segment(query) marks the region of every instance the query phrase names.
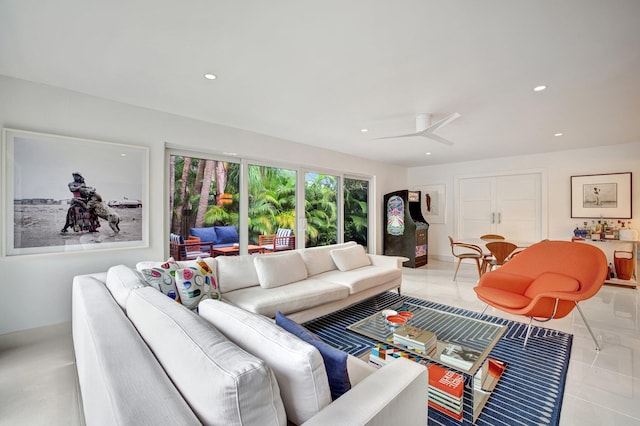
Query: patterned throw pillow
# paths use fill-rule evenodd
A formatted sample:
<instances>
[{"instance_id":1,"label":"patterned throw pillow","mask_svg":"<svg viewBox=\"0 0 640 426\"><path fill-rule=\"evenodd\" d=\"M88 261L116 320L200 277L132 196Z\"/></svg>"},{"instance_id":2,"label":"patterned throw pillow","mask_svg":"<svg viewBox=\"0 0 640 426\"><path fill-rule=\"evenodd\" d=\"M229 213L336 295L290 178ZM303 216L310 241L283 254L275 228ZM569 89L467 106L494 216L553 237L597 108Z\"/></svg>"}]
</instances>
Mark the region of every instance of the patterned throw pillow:
<instances>
[{"instance_id":1,"label":"patterned throw pillow","mask_svg":"<svg viewBox=\"0 0 640 426\"><path fill-rule=\"evenodd\" d=\"M199 302L204 299L220 299L220 294L212 272L205 262L200 259L197 261L198 267L191 267L177 270L175 273L175 281L182 304L188 308L194 310L197 308Z\"/></svg>"},{"instance_id":2,"label":"patterned throw pillow","mask_svg":"<svg viewBox=\"0 0 640 426\"><path fill-rule=\"evenodd\" d=\"M159 267L156 267L140 270L146 282L157 290L180 303L181 302L179 294L176 287L175 278L175 272L179 269L178 265L173 258L170 258Z\"/></svg>"}]
</instances>

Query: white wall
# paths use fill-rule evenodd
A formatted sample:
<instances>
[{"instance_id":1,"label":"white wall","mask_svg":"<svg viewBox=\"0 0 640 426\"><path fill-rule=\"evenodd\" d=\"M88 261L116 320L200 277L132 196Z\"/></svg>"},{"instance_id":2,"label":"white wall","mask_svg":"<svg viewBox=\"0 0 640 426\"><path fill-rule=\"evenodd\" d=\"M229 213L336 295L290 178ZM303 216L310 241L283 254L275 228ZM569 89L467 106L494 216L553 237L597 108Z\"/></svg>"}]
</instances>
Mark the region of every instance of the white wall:
<instances>
[{"instance_id":1,"label":"white wall","mask_svg":"<svg viewBox=\"0 0 640 426\"><path fill-rule=\"evenodd\" d=\"M145 249L101 251L6 257L0 259L0 334L70 320L71 296L71 282L74 275L107 270L109 266L121 263L132 266L139 260L165 259L168 242L165 230L165 143L210 151L233 151L257 160L281 162L283 158L295 164L376 176L376 200L381 200L384 193L406 188L406 169L374 162L258 134L101 99L61 89L0 76L0 125L3 127L150 147L150 247ZM380 235L382 223L381 202L376 202L376 235ZM376 252L382 252L382 238L376 238ZM3 225L1 239L5 238Z\"/></svg>"},{"instance_id":2,"label":"white wall","mask_svg":"<svg viewBox=\"0 0 640 426\"><path fill-rule=\"evenodd\" d=\"M547 179L547 213L548 233L544 238L569 240L577 223L582 223L585 219L571 219L570 200L570 176L626 172L632 172L632 227L640 230L640 223L637 219L640 214L640 142L626 144L524 156L507 157L488 160L411 168L408 171L409 189L421 185L446 184L447 219L445 224L431 224L429 231L429 256L441 259L450 259L451 253L447 236L458 237L455 233L457 217L455 207L455 178L461 176L509 173L516 171L538 169L546 171Z\"/></svg>"}]
</instances>

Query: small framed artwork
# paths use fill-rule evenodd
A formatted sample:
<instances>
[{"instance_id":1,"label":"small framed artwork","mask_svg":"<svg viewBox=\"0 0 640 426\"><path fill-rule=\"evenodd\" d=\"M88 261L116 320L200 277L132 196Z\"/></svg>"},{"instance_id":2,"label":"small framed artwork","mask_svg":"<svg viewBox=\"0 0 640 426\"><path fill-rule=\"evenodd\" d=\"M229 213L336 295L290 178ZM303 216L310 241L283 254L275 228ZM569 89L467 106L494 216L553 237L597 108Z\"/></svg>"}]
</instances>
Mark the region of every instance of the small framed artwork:
<instances>
[{"instance_id":1,"label":"small framed artwork","mask_svg":"<svg viewBox=\"0 0 640 426\"><path fill-rule=\"evenodd\" d=\"M434 185L427 185L414 187L416 190L421 192L421 198L420 202L422 215L426 219L428 223L446 223L446 184L436 184Z\"/></svg>"},{"instance_id":2,"label":"small framed artwork","mask_svg":"<svg viewBox=\"0 0 640 426\"><path fill-rule=\"evenodd\" d=\"M590 175L571 176L571 218L578 218L632 219L632 172Z\"/></svg>"},{"instance_id":3,"label":"small framed artwork","mask_svg":"<svg viewBox=\"0 0 640 426\"><path fill-rule=\"evenodd\" d=\"M2 149L4 237L2 255L9 256L122 248L148 247L148 169L149 149L144 147L4 128Z\"/></svg>"}]
</instances>

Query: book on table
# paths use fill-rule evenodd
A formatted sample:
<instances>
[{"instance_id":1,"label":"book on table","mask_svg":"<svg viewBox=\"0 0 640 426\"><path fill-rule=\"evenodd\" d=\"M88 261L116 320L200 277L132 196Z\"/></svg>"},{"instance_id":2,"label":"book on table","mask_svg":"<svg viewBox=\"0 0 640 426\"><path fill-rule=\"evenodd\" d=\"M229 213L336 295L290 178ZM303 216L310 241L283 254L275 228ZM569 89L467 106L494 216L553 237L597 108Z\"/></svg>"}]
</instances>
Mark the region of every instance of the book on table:
<instances>
[{"instance_id":1,"label":"book on table","mask_svg":"<svg viewBox=\"0 0 640 426\"><path fill-rule=\"evenodd\" d=\"M393 333L393 343L405 346L411 350L415 350L426 353L432 352L436 345L437 341L436 334L431 331L425 330L409 325L403 325Z\"/></svg>"},{"instance_id":2,"label":"book on table","mask_svg":"<svg viewBox=\"0 0 640 426\"><path fill-rule=\"evenodd\" d=\"M433 363L428 366L429 376L429 389L428 393L429 397L428 405L433 408L438 410L458 420L462 419L463 413L464 385L464 376Z\"/></svg>"},{"instance_id":3,"label":"book on table","mask_svg":"<svg viewBox=\"0 0 640 426\"><path fill-rule=\"evenodd\" d=\"M481 355L481 353L472 349L464 347L458 344L450 343L449 342L440 355L440 360L455 367L461 368L467 370L471 368Z\"/></svg>"}]
</instances>

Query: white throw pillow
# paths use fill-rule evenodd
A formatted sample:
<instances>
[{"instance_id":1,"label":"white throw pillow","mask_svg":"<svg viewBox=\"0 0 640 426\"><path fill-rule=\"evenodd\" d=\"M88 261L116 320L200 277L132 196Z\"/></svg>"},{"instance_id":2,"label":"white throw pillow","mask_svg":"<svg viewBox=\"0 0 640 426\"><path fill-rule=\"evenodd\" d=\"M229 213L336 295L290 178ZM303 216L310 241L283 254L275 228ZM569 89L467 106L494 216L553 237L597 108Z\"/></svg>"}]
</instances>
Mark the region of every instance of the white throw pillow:
<instances>
[{"instance_id":1,"label":"white throw pillow","mask_svg":"<svg viewBox=\"0 0 640 426\"><path fill-rule=\"evenodd\" d=\"M253 259L254 255L242 255L238 256L219 256L216 258L217 268L217 281L221 292L224 293L243 288L257 286L259 285L258 277L255 270Z\"/></svg>"},{"instance_id":2,"label":"white throw pillow","mask_svg":"<svg viewBox=\"0 0 640 426\"><path fill-rule=\"evenodd\" d=\"M199 304L199 314L234 343L261 359L274 371L288 418L294 424L301 424L331 403L330 388L322 356L316 348L278 326L272 321L261 315L255 314L223 302L211 300L206 300Z\"/></svg>"},{"instance_id":3,"label":"white throw pillow","mask_svg":"<svg viewBox=\"0 0 640 426\"><path fill-rule=\"evenodd\" d=\"M331 250L343 248L352 246L356 244L355 242L347 242L347 243L325 246L321 246L302 249L298 251L302 257L310 277L318 274L337 269L335 264L331 257L330 252Z\"/></svg>"},{"instance_id":4,"label":"white throw pillow","mask_svg":"<svg viewBox=\"0 0 640 426\"><path fill-rule=\"evenodd\" d=\"M265 289L278 287L287 284L303 280L305 280L308 276L307 270L303 260L299 253L293 251L280 254L264 255L254 255L254 263L260 286Z\"/></svg>"},{"instance_id":5,"label":"white throw pillow","mask_svg":"<svg viewBox=\"0 0 640 426\"><path fill-rule=\"evenodd\" d=\"M355 245L350 247L332 250L330 254L333 260L340 271L348 271L362 267L371 265L371 262L365 251L363 246L359 245Z\"/></svg>"}]
</instances>

